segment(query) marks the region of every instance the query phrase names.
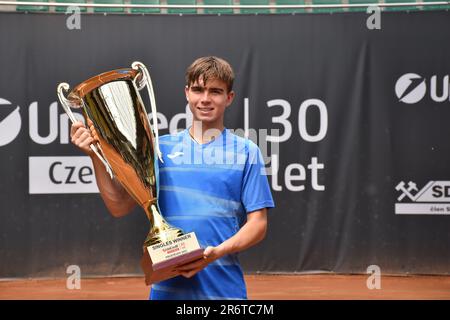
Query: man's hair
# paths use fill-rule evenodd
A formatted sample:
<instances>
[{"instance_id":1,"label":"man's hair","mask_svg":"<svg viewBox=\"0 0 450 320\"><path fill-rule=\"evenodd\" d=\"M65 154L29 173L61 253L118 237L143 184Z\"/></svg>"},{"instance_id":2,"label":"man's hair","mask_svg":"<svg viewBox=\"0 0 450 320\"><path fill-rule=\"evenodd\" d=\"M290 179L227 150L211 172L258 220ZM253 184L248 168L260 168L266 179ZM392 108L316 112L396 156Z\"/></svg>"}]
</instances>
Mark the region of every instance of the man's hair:
<instances>
[{"instance_id":1,"label":"man's hair","mask_svg":"<svg viewBox=\"0 0 450 320\"><path fill-rule=\"evenodd\" d=\"M196 82L203 79L203 83L206 84L208 80L212 80L217 79L222 81L226 84L228 92L232 90L234 79L234 72L230 64L226 61L220 58L213 56L209 56L207 57L202 57L197 59L187 68L185 77L186 81L186 85L189 87Z\"/></svg>"}]
</instances>

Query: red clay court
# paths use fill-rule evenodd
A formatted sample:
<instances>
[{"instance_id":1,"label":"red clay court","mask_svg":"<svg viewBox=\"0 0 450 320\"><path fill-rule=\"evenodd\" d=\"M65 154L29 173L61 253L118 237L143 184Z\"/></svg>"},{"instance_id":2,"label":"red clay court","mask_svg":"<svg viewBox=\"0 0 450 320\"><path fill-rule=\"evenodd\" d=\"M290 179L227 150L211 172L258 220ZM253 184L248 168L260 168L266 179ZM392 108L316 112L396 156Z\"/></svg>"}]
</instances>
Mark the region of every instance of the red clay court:
<instances>
[{"instance_id":1,"label":"red clay court","mask_svg":"<svg viewBox=\"0 0 450 320\"><path fill-rule=\"evenodd\" d=\"M381 276L381 289L368 289L366 282L370 275L347 275L319 274L317 275L247 275L246 280L248 288L248 299L253 300L323 300L336 299L340 300L379 299L395 300L400 299L413 300L417 299L450 300L450 276ZM109 278L97 278L81 279L81 289L70 290L66 288L66 279L51 279L47 280L29 279L0 281L0 299L22 299L31 300L35 299L64 300L78 299L91 300L148 300L149 288L144 285L143 277L111 277Z\"/></svg>"}]
</instances>

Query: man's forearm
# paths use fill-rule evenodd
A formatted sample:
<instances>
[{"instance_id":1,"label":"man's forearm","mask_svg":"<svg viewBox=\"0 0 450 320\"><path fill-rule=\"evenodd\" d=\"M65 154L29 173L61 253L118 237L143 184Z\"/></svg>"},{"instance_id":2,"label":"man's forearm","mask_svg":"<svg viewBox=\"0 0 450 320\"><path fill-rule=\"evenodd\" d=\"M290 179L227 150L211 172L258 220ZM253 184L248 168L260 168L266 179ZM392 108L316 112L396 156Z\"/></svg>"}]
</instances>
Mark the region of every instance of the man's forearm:
<instances>
[{"instance_id":1,"label":"man's forearm","mask_svg":"<svg viewBox=\"0 0 450 320\"><path fill-rule=\"evenodd\" d=\"M249 214L247 221L241 229L232 237L223 242L218 248L220 250L221 256L228 254L239 252L249 248L253 246L262 240L265 236L267 228L267 209L262 209Z\"/></svg>"},{"instance_id":2,"label":"man's forearm","mask_svg":"<svg viewBox=\"0 0 450 320\"><path fill-rule=\"evenodd\" d=\"M116 217L120 217L127 214L135 207L136 203L134 200L120 184L120 183L110 177L105 168L103 164L97 156L93 155L91 158L93 163L97 184L102 198L111 214Z\"/></svg>"}]
</instances>

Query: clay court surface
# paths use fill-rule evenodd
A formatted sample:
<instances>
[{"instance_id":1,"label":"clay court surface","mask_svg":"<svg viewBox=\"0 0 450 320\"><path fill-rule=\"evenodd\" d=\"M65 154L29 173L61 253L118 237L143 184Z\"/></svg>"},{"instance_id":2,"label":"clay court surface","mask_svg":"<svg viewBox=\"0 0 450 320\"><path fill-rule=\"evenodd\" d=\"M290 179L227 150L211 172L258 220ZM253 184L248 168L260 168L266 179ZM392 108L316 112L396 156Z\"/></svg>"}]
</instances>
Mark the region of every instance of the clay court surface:
<instances>
[{"instance_id":1,"label":"clay court surface","mask_svg":"<svg viewBox=\"0 0 450 320\"><path fill-rule=\"evenodd\" d=\"M278 299L295 300L315 300L342 299L346 300L365 299L441 299L450 300L450 276L381 276L381 289L368 289L366 282L369 275L247 275L248 297L252 300ZM111 277L107 278L95 278L81 279L81 289L68 290L66 286L66 279L36 279L0 280L0 299L24 299L28 300L39 299L61 299L68 300L72 299L95 300L103 299L110 300L147 300L149 292L149 288L145 286L143 278L137 277Z\"/></svg>"}]
</instances>

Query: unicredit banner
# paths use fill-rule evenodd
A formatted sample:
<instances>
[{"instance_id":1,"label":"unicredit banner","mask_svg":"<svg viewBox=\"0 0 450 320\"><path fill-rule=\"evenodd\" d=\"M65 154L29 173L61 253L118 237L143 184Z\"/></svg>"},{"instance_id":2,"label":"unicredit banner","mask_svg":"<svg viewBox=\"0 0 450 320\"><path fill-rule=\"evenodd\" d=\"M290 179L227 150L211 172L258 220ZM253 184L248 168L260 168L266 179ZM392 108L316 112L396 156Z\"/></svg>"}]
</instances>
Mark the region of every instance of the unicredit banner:
<instances>
[{"instance_id":1,"label":"unicredit banner","mask_svg":"<svg viewBox=\"0 0 450 320\"><path fill-rule=\"evenodd\" d=\"M72 87L101 72L128 67L135 61L142 61L150 70L156 95L160 135L186 128L192 121L184 93L184 71L196 57L211 55L223 57L234 66L236 98L226 114L225 124L237 134L251 138L262 151L276 207L269 211L268 235L263 242L239 256L246 272L309 272L366 273L370 265L378 266L382 273L448 274L450 265L450 42L450 12L381 13L380 29L368 29L366 13L277 15L185 16L155 15L81 15L78 28L70 28L65 14L36 14L0 13L0 277L65 276L69 266L79 266L82 275L139 274L143 242L149 230L149 223L142 209L138 208L126 217L115 219L108 213L99 195L90 159L70 143L68 118L57 100L56 86L67 81Z\"/></svg>"}]
</instances>

